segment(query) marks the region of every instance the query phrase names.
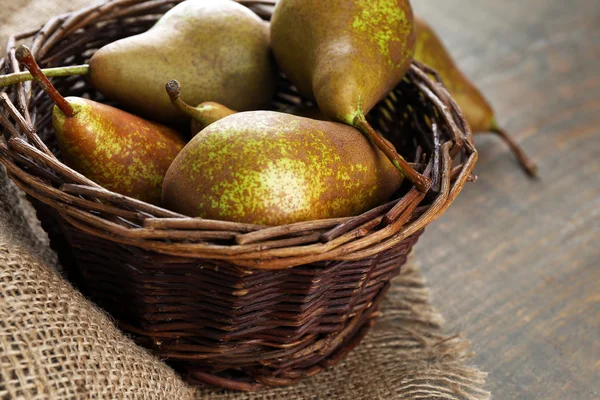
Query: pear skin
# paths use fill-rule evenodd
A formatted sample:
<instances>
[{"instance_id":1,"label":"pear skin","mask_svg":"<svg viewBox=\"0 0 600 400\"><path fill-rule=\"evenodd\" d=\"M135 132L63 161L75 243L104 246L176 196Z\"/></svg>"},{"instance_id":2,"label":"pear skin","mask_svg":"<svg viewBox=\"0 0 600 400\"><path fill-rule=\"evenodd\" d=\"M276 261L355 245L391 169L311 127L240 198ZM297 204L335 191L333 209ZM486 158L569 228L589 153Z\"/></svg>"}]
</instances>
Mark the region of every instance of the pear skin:
<instances>
[{"instance_id":1,"label":"pear skin","mask_svg":"<svg viewBox=\"0 0 600 400\"><path fill-rule=\"evenodd\" d=\"M416 45L414 59L435 69L447 88L461 108L466 119L474 132L489 131L493 120L493 109L480 91L466 76L458 67L440 38L425 20L416 15L415 20Z\"/></svg>"},{"instance_id":2,"label":"pear skin","mask_svg":"<svg viewBox=\"0 0 600 400\"><path fill-rule=\"evenodd\" d=\"M183 117L171 104L164 91L165 82L174 78L186 86L185 101L190 104L199 104L206 101L214 101L236 110L251 110L265 107L270 104L276 85L276 71L270 49L268 25L249 9L231 0L188 0L172 8L147 32L110 43L96 52L90 60L90 81L100 92L141 116L166 123L180 123Z\"/></svg>"},{"instance_id":3,"label":"pear skin","mask_svg":"<svg viewBox=\"0 0 600 400\"><path fill-rule=\"evenodd\" d=\"M415 16L415 23L416 45L414 59L436 70L449 92L460 107L473 132L478 133L490 132L498 134L509 146L519 161L524 170L531 176L535 176L537 172L537 167L529 158L518 144L503 130L498 126L492 106L477 87L458 67L440 38L433 29L423 18Z\"/></svg>"},{"instance_id":4,"label":"pear skin","mask_svg":"<svg viewBox=\"0 0 600 400\"><path fill-rule=\"evenodd\" d=\"M185 144L177 132L165 126L151 122L113 107L87 99L76 97L63 97L44 74L27 47L22 45L15 52L16 59L25 65L41 88L45 91L55 104L52 115L56 138L65 163L91 180L112 191L158 205L160 201L162 183L165 174L172 161Z\"/></svg>"},{"instance_id":5,"label":"pear skin","mask_svg":"<svg viewBox=\"0 0 600 400\"><path fill-rule=\"evenodd\" d=\"M402 80L411 64L415 45L412 8L408 0L280 0L275 7L271 22L271 39L274 55L282 70L303 95L316 101L320 110L327 118L356 127L380 148L401 173L414 183L420 191L426 192L431 185L431 181L417 172L367 122L365 115Z\"/></svg>"},{"instance_id":6,"label":"pear skin","mask_svg":"<svg viewBox=\"0 0 600 400\"><path fill-rule=\"evenodd\" d=\"M197 119L193 119L191 123L191 129L192 135L197 134L211 124L225 117L236 113L237 111L232 110L228 108L221 104L214 102L204 102L199 105L196 108L201 118Z\"/></svg>"},{"instance_id":7,"label":"pear skin","mask_svg":"<svg viewBox=\"0 0 600 400\"><path fill-rule=\"evenodd\" d=\"M384 202L399 188L402 179L388 159L357 130L347 125L310 119L272 111L252 111L231 115L212 124L195 136L176 158L167 172L163 186L163 205L172 210L194 217L269 225L279 225L302 221L356 215Z\"/></svg>"},{"instance_id":8,"label":"pear skin","mask_svg":"<svg viewBox=\"0 0 600 400\"><path fill-rule=\"evenodd\" d=\"M86 99L75 97L66 97L67 101L74 110L74 115L69 117L55 105L53 112L53 123L57 140L64 162L72 168L109 190L156 205L160 205L162 182L171 163L186 143L175 130L159 124L151 122L113 107Z\"/></svg>"},{"instance_id":9,"label":"pear skin","mask_svg":"<svg viewBox=\"0 0 600 400\"><path fill-rule=\"evenodd\" d=\"M282 70L303 95L316 100L323 114L332 119L352 125L358 113L366 114L398 84L408 70L414 51L413 15L410 4L407 0L282 0L276 5L271 24L271 37L274 54Z\"/></svg>"}]
</instances>

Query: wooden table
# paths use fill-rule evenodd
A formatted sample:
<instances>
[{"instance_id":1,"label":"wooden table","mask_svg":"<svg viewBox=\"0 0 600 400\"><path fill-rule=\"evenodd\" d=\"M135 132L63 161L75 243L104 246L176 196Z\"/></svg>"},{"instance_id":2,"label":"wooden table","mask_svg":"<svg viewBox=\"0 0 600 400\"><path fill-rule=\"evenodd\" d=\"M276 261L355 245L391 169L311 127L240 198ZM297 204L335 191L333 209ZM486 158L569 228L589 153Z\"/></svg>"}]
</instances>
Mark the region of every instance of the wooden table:
<instances>
[{"instance_id":1,"label":"wooden table","mask_svg":"<svg viewBox=\"0 0 600 400\"><path fill-rule=\"evenodd\" d=\"M475 141L481 154L477 169L479 181L468 186L446 214L426 231L416 251L416 258L423 266L433 292L434 300L448 321L449 326L472 340L477 354L474 361L483 370L490 372L488 386L496 399L592 400L600 398L600 3L596 0L532 0L510 1L480 0L413 0L414 8L437 29L461 66L482 89L495 106L501 124L513 133L539 165L541 178L534 182L524 177L510 153L496 138L484 136Z\"/></svg>"}]
</instances>

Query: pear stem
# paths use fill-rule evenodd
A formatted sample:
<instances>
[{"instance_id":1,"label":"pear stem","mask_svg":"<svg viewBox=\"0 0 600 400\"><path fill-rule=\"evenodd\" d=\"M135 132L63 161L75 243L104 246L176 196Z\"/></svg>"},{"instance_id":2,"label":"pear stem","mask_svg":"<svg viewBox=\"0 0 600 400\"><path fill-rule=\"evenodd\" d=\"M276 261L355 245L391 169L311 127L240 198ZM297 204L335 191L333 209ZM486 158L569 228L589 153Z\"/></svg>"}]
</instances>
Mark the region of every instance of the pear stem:
<instances>
[{"instance_id":1,"label":"pear stem","mask_svg":"<svg viewBox=\"0 0 600 400\"><path fill-rule=\"evenodd\" d=\"M401 156L397 152L393 147L393 146L386 142L383 138L368 122L363 114L358 114L353 121L353 125L369 138L387 157L398 170L412 182L419 191L424 193L428 191L432 185L432 181L428 178L420 174L410 166L410 164Z\"/></svg>"},{"instance_id":2,"label":"pear stem","mask_svg":"<svg viewBox=\"0 0 600 400\"><path fill-rule=\"evenodd\" d=\"M495 134L499 136L509 147L515 155L518 161L526 173L531 177L536 177L538 168L536 164L532 161L522 148L506 131L495 124L494 123L490 131L490 132Z\"/></svg>"},{"instance_id":3,"label":"pear stem","mask_svg":"<svg viewBox=\"0 0 600 400\"><path fill-rule=\"evenodd\" d=\"M74 116L75 112L72 106L66 100L56 89L42 71L32 55L28 47L22 45L17 48L15 53L16 59L28 69L32 76L40 86L49 96L60 110L69 118Z\"/></svg>"},{"instance_id":4,"label":"pear stem","mask_svg":"<svg viewBox=\"0 0 600 400\"><path fill-rule=\"evenodd\" d=\"M180 83L176 80L170 80L166 85L166 90L169 96L171 103L180 111L186 115L197 121L203 122L203 113L199 110L197 108L193 107L186 103L180 98L181 94L181 87Z\"/></svg>"},{"instance_id":5,"label":"pear stem","mask_svg":"<svg viewBox=\"0 0 600 400\"><path fill-rule=\"evenodd\" d=\"M78 75L87 75L89 71L89 65L83 63L83 65L53 68L41 69L42 73L47 77L62 77ZM22 72L14 73L0 76L0 88L32 80L34 79L30 72L24 71Z\"/></svg>"}]
</instances>

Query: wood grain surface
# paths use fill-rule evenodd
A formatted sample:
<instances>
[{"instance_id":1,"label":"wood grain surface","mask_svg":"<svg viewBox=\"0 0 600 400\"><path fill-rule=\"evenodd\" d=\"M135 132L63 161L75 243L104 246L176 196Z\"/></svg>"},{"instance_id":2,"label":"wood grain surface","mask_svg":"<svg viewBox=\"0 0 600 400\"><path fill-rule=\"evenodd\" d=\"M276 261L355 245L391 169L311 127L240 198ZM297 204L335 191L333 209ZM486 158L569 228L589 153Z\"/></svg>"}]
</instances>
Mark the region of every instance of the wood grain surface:
<instances>
[{"instance_id":1,"label":"wood grain surface","mask_svg":"<svg viewBox=\"0 0 600 400\"><path fill-rule=\"evenodd\" d=\"M513 133L539 165L541 178L537 181L526 180L508 150L494 137L479 137L477 143L480 155L477 171L480 178L476 184L469 185L444 216L425 231L415 255L423 265L437 305L451 327L473 341L477 366L490 373L488 384L495 399L600 400L600 3L596 0L532 0L510 1L476 0L413 0L414 9L426 18L442 36L460 65L477 83L495 106L500 123Z\"/></svg>"},{"instance_id":2,"label":"wood grain surface","mask_svg":"<svg viewBox=\"0 0 600 400\"><path fill-rule=\"evenodd\" d=\"M514 1L478 0L414 0L413 5L440 33L460 65L483 90L495 107L501 124L513 133L539 165L541 178L533 182L524 176L506 147L493 136L482 136L477 139L480 157L477 169L479 181L468 186L446 214L426 231L418 246L415 257L424 267L436 304L445 316L451 329L471 339L477 353L475 361L482 370L489 371L488 385L495 399L591 400L600 398L600 7L598 0L526 0ZM1 0L0 26L23 22L23 30L38 26L52 15L79 8L86 0L56 0L54 8L45 7L42 1L24 0L25 5ZM0 40L4 43L7 32L0 27Z\"/></svg>"}]
</instances>

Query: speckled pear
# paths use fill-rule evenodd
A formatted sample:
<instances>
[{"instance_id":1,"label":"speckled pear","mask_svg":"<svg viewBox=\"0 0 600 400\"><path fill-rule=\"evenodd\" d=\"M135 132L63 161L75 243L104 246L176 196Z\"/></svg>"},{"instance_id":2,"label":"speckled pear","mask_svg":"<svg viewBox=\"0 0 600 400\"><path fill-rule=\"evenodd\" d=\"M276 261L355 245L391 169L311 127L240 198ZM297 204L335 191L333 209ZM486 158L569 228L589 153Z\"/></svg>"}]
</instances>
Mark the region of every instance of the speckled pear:
<instances>
[{"instance_id":1,"label":"speckled pear","mask_svg":"<svg viewBox=\"0 0 600 400\"><path fill-rule=\"evenodd\" d=\"M414 49L413 13L409 0L280 0L275 8L271 23L271 39L274 54L282 70L303 95L316 101L320 109L326 117L358 128L378 146L401 172L417 186L419 190L426 191L431 185L430 180L416 172L397 152L393 146L389 146L367 121L365 115L403 79L411 63Z\"/></svg>"},{"instance_id":2,"label":"speckled pear","mask_svg":"<svg viewBox=\"0 0 600 400\"><path fill-rule=\"evenodd\" d=\"M157 123L151 122L113 107L87 99L76 97L63 98L43 74L33 59L28 49L23 46L18 49L16 54L19 61L23 63L56 104L52 114L56 137L63 161L72 168L109 190L154 204L160 204L162 183L168 168L185 143L176 131Z\"/></svg>"},{"instance_id":3,"label":"speckled pear","mask_svg":"<svg viewBox=\"0 0 600 400\"><path fill-rule=\"evenodd\" d=\"M388 200L399 187L403 179L388 159L357 130L344 124L314 120L272 111L237 112L212 124L195 136L175 159L168 171L163 186L163 205L172 210L194 217L269 225L278 225L308 220L356 215Z\"/></svg>"},{"instance_id":4,"label":"speckled pear","mask_svg":"<svg viewBox=\"0 0 600 400\"><path fill-rule=\"evenodd\" d=\"M181 122L182 116L170 103L164 91L165 83L171 79L178 79L186 88L184 99L190 104L199 104L206 101L215 101L237 110L259 109L270 104L276 85L276 72L270 49L268 25L249 9L231 0L187 0L172 8L150 29L146 32L111 43L98 50L90 60L90 81L105 95L141 115L154 120L171 123Z\"/></svg>"},{"instance_id":5,"label":"speckled pear","mask_svg":"<svg viewBox=\"0 0 600 400\"><path fill-rule=\"evenodd\" d=\"M414 58L436 70L450 93L462 110L474 133L492 132L498 134L507 143L518 159L525 171L532 176L536 174L537 168L517 143L503 130L498 125L492 107L481 92L458 67L440 38L429 24L423 18L416 16L415 21L416 47Z\"/></svg>"},{"instance_id":6,"label":"speckled pear","mask_svg":"<svg viewBox=\"0 0 600 400\"><path fill-rule=\"evenodd\" d=\"M185 142L176 131L163 125L151 122L118 109L91 100L75 97L67 97L66 101L71 105L75 115L68 116L55 105L53 112L53 124L63 160L66 164L107 189L154 204L159 205L163 179L172 161L184 146Z\"/></svg>"}]
</instances>

